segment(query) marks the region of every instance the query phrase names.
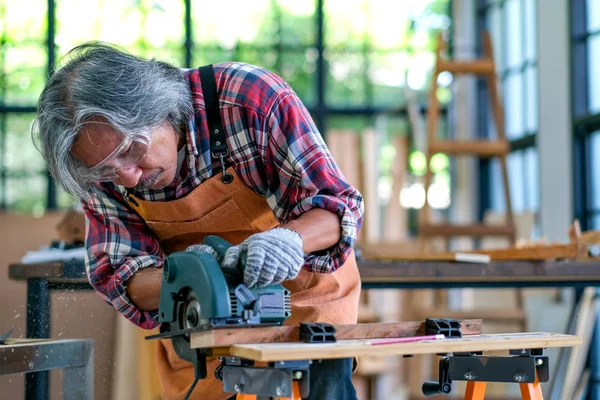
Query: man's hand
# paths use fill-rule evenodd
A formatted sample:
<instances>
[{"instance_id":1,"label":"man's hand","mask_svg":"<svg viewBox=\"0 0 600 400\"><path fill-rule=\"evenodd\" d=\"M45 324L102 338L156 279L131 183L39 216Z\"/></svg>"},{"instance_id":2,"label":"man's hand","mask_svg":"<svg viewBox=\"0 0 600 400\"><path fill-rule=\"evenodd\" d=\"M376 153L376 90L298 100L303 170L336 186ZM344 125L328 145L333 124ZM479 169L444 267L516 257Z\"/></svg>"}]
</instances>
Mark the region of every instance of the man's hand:
<instances>
[{"instance_id":1,"label":"man's hand","mask_svg":"<svg viewBox=\"0 0 600 400\"><path fill-rule=\"evenodd\" d=\"M222 258L213 247L210 246L205 244L197 244L189 246L186 250L186 251L190 251L203 252L208 253L215 257L216 260L220 263L222 260Z\"/></svg>"},{"instance_id":2,"label":"man's hand","mask_svg":"<svg viewBox=\"0 0 600 400\"><path fill-rule=\"evenodd\" d=\"M244 250L247 254L244 275L244 284L249 287L261 287L295 278L298 274L304 262L303 242L301 237L297 232L283 228L276 228L268 231L252 235L239 245L228 249L222 262L223 267L234 268L237 264L241 254Z\"/></svg>"}]
</instances>

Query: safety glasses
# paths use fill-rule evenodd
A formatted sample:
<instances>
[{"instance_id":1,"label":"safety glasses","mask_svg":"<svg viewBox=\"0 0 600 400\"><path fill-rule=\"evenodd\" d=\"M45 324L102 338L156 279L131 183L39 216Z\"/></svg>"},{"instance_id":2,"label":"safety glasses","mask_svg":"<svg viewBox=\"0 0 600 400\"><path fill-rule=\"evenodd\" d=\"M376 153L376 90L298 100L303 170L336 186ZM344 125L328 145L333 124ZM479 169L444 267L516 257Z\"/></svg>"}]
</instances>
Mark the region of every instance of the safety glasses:
<instances>
[{"instance_id":1,"label":"safety glasses","mask_svg":"<svg viewBox=\"0 0 600 400\"><path fill-rule=\"evenodd\" d=\"M117 180L119 171L131 169L138 166L146 156L151 144L151 137L149 133L144 135L138 135L133 138L126 136L118 147L109 155L103 160L91 168L85 168L81 174L83 179L87 181L105 182Z\"/></svg>"}]
</instances>

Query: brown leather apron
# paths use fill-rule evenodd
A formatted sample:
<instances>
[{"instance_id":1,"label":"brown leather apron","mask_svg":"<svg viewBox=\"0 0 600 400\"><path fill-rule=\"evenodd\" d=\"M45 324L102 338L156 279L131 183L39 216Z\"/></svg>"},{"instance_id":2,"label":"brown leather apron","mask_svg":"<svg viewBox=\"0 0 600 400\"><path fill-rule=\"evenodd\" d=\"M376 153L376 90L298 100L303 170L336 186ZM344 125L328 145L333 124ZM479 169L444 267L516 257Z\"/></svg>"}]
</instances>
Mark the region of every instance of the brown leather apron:
<instances>
[{"instance_id":1,"label":"brown leather apron","mask_svg":"<svg viewBox=\"0 0 600 400\"><path fill-rule=\"evenodd\" d=\"M129 205L137 211L157 236L166 254L184 250L190 245L201 243L206 235L218 235L234 244L239 244L250 235L277 227L278 223L265 199L244 184L231 167L227 170L235 178L228 184L221 182L221 175L217 174L200 185L184 198L166 202L146 201L136 198ZM291 291L292 315L284 324L293 325L302 322L325 322L335 324L356 324L360 289L360 278L353 252L341 268L330 274L311 273L303 269L294 280L282 284ZM157 354L158 372L163 389L165 400L178 400L183 399L193 381L193 365L178 357L169 340L160 340L158 345ZM213 371L218 365L218 360L213 359L208 362L208 375L206 379L199 381L190 399L199 400L222 400L230 398L232 394L222 392L222 382L215 380Z\"/></svg>"}]
</instances>

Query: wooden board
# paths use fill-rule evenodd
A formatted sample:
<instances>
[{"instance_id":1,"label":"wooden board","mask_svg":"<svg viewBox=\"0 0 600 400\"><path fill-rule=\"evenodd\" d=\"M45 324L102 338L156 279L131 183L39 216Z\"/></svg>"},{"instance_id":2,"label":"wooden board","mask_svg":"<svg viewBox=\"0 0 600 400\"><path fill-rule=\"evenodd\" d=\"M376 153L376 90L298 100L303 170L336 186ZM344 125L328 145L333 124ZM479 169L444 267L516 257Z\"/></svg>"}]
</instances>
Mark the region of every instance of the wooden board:
<instances>
[{"instance_id":1,"label":"wooden board","mask_svg":"<svg viewBox=\"0 0 600 400\"><path fill-rule=\"evenodd\" d=\"M299 342L299 326L284 326L281 327L241 328L227 329L217 329L191 334L190 342L192 348L204 348L225 347L237 344L248 344L294 342ZM425 321L407 321L396 323L372 323L349 325L337 325L335 337L339 340L370 339L379 338L394 338L416 336L425 334ZM461 320L461 334L466 335L477 335L483 332L482 319Z\"/></svg>"},{"instance_id":2,"label":"wooden board","mask_svg":"<svg viewBox=\"0 0 600 400\"><path fill-rule=\"evenodd\" d=\"M580 345L582 341L580 336L549 333L514 333L510 334L476 335L454 339L428 340L417 342L382 345L371 345L370 339L354 340L346 340L331 344L283 343L265 344L245 344L232 346L229 350L230 355L256 361L267 362L286 360L310 360L344 358L360 356L383 356L448 353L452 352L487 351L563 347L570 347Z\"/></svg>"},{"instance_id":3,"label":"wooden board","mask_svg":"<svg viewBox=\"0 0 600 400\"><path fill-rule=\"evenodd\" d=\"M541 260L563 258L570 258L574 259L578 257L580 253L580 249L577 243L562 245L543 245L519 248L513 248L471 251L456 253L452 252L428 254L419 254L371 256L369 259L377 260L414 261L461 261L457 254L473 254L488 255L491 261L507 261L530 260ZM367 254L373 254L372 252Z\"/></svg>"}]
</instances>

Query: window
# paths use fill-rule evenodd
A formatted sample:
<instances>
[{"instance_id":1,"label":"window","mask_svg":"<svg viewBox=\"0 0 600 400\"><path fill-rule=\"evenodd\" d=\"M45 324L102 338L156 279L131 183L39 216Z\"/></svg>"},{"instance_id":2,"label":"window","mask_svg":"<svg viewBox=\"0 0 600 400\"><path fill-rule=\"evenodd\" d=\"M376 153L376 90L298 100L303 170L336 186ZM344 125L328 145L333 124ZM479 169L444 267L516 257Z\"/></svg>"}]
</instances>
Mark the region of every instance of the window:
<instances>
[{"instance_id":1,"label":"window","mask_svg":"<svg viewBox=\"0 0 600 400\"><path fill-rule=\"evenodd\" d=\"M536 43L536 0L479 0L478 9L478 23L481 36L485 30L489 32L492 40L501 96L503 101L506 135L511 145L511 152L507 160L511 201L514 213L527 212L537 212L539 208L539 186L538 157L535 141L538 128L537 123L538 117ZM485 161L480 162L481 170L480 215L489 209L500 212L505 210L505 201L499 160ZM495 137L491 115L488 107L478 111L484 116L480 120L480 129L483 137ZM479 83L480 98L486 94L485 83Z\"/></svg>"},{"instance_id":2,"label":"window","mask_svg":"<svg viewBox=\"0 0 600 400\"><path fill-rule=\"evenodd\" d=\"M437 30L449 28L448 8L450 0L413 0L396 4L383 0L317 0L226 0L210 3L193 0L176 1L162 0L33 0L25 2L18 0L0 0L0 33L3 39L0 56L0 208L41 215L48 208L68 207L74 200L54 186L30 138L29 131L37 100L52 66L73 47L88 40L99 40L113 43L135 54L160 59L181 67L193 67L220 61L243 61L267 67L285 78L306 104L324 134L329 127L348 126L358 130L374 124L375 118L383 113L389 114L388 129L402 135L408 132L403 86L408 84L414 87L420 107L425 110L428 81L426 70L432 65L433 36Z\"/></svg>"},{"instance_id":3,"label":"window","mask_svg":"<svg viewBox=\"0 0 600 400\"><path fill-rule=\"evenodd\" d=\"M579 219L583 229L600 229L600 72L597 67L600 62L600 5L597 1L589 0L573 0L572 4L571 37L572 65L572 97L574 125L574 172L575 217Z\"/></svg>"}]
</instances>

